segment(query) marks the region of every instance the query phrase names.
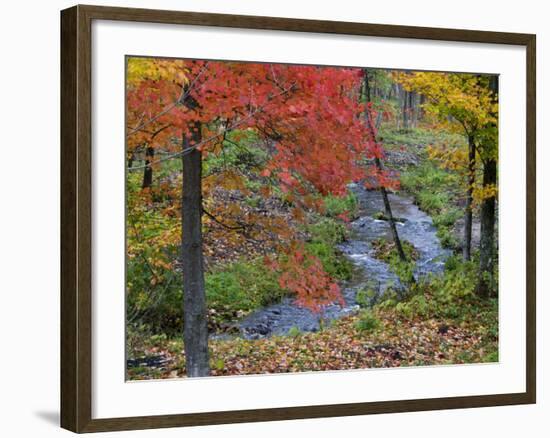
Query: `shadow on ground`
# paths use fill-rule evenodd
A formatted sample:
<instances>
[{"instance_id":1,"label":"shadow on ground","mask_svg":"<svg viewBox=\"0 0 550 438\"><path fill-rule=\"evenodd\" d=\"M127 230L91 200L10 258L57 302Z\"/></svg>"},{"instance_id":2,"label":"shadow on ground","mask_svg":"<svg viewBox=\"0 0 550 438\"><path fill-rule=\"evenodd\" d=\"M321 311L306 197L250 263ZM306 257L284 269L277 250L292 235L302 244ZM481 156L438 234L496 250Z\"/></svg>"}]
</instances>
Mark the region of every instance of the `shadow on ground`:
<instances>
[{"instance_id":1,"label":"shadow on ground","mask_svg":"<svg viewBox=\"0 0 550 438\"><path fill-rule=\"evenodd\" d=\"M45 422L55 426L59 426L60 422L60 415L58 411L38 411L34 412L35 416L39 418Z\"/></svg>"}]
</instances>

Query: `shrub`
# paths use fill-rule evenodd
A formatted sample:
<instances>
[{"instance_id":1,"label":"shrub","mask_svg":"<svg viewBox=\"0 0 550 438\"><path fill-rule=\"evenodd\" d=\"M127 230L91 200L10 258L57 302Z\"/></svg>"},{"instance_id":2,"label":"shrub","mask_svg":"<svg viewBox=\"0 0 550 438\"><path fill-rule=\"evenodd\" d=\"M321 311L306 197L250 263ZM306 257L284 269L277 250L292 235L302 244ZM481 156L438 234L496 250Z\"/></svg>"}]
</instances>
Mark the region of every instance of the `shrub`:
<instances>
[{"instance_id":1,"label":"shrub","mask_svg":"<svg viewBox=\"0 0 550 438\"><path fill-rule=\"evenodd\" d=\"M172 248L166 248L159 254L151 247L145 245L134 253L132 257L127 257L127 283L126 314L128 325L139 331L149 331L155 333L163 332L172 333L180 333L183 326L182 305L183 298L181 273L174 270L170 262L176 250Z\"/></svg>"},{"instance_id":2,"label":"shrub","mask_svg":"<svg viewBox=\"0 0 550 438\"><path fill-rule=\"evenodd\" d=\"M311 240L305 245L307 252L319 258L325 271L332 277L336 279L345 280L350 279L352 274L352 263L340 253L336 245L346 240L347 231L344 225L331 218L324 218L317 222L306 227Z\"/></svg>"},{"instance_id":3,"label":"shrub","mask_svg":"<svg viewBox=\"0 0 550 438\"><path fill-rule=\"evenodd\" d=\"M290 337L295 338L299 337L302 333L300 329L296 326L292 326L288 331L287 335Z\"/></svg>"},{"instance_id":4,"label":"shrub","mask_svg":"<svg viewBox=\"0 0 550 438\"><path fill-rule=\"evenodd\" d=\"M436 234L440 241L442 246L446 248L454 249L458 247L458 242L455 236L449 227L441 226L437 230Z\"/></svg>"},{"instance_id":5,"label":"shrub","mask_svg":"<svg viewBox=\"0 0 550 438\"><path fill-rule=\"evenodd\" d=\"M462 213L459 209L455 208L451 208L444 210L441 214L433 215L433 222L436 227L443 227L441 226L448 227L453 226L455 222L459 219Z\"/></svg>"},{"instance_id":6,"label":"shrub","mask_svg":"<svg viewBox=\"0 0 550 438\"><path fill-rule=\"evenodd\" d=\"M499 356L498 351L494 351L485 355L483 359L482 358L482 362L498 362L499 360Z\"/></svg>"},{"instance_id":7,"label":"shrub","mask_svg":"<svg viewBox=\"0 0 550 438\"><path fill-rule=\"evenodd\" d=\"M393 255L398 255L395 243L391 240L383 238L379 238L372 241L371 243L375 251L375 257L388 263L391 261ZM417 260L419 255L418 252L411 243L405 240L401 240L401 244L404 252L408 260L414 261Z\"/></svg>"},{"instance_id":8,"label":"shrub","mask_svg":"<svg viewBox=\"0 0 550 438\"><path fill-rule=\"evenodd\" d=\"M325 210L324 214L328 217L333 218L346 213L349 218L353 218L357 215L358 203L357 197L354 193L350 192L346 196L340 197L333 196L331 195L327 196L323 199Z\"/></svg>"},{"instance_id":9,"label":"shrub","mask_svg":"<svg viewBox=\"0 0 550 438\"><path fill-rule=\"evenodd\" d=\"M307 252L318 257L321 262L326 273L330 275L333 278L343 280L347 280L351 279L353 268L352 263L341 254L337 248L324 242L308 242L305 246Z\"/></svg>"},{"instance_id":10,"label":"shrub","mask_svg":"<svg viewBox=\"0 0 550 438\"><path fill-rule=\"evenodd\" d=\"M261 260L249 261L241 261L219 267L213 271L205 273L205 290L210 324L213 329L225 322L229 322L246 314L255 309L281 300L288 293L279 286L277 274L266 268ZM144 262L128 259L128 278L132 278L129 288L127 302L127 312L129 324L136 335L150 333L164 333L173 336L180 335L183 327L183 290L181 273L169 267L162 273L167 277L164 282L152 285Z\"/></svg>"},{"instance_id":11,"label":"shrub","mask_svg":"<svg viewBox=\"0 0 550 438\"><path fill-rule=\"evenodd\" d=\"M414 275L415 261L418 257L418 252L410 242L403 240L401 242L407 261L402 261L398 253L396 246L394 242L383 238L373 240L372 245L375 251L375 257L388 263L392 271L397 275L401 282L407 285L414 282Z\"/></svg>"},{"instance_id":12,"label":"shrub","mask_svg":"<svg viewBox=\"0 0 550 438\"><path fill-rule=\"evenodd\" d=\"M455 320L459 323L469 322L473 319L484 322L488 329L488 335L494 337L498 336L498 321L494 315L498 315L498 300L482 300L474 293L477 277L477 267L475 261L464 261L456 255L447 259L445 273L440 276L433 276L422 282L412 285L409 289L407 294L398 299L394 296L384 297L383 302L379 305L384 308L393 308L401 315L408 318L419 316L426 318L433 318L442 321L449 319Z\"/></svg>"},{"instance_id":13,"label":"shrub","mask_svg":"<svg viewBox=\"0 0 550 438\"><path fill-rule=\"evenodd\" d=\"M381 327L381 322L370 309L366 309L361 312L358 319L356 323L356 328L360 331L368 331L368 332L376 330Z\"/></svg>"},{"instance_id":14,"label":"shrub","mask_svg":"<svg viewBox=\"0 0 550 438\"><path fill-rule=\"evenodd\" d=\"M442 211L444 207L448 204L449 200L447 195L443 192L435 192L429 189L427 189L419 192L417 196L418 203L420 208L425 211L432 214L437 213Z\"/></svg>"},{"instance_id":15,"label":"shrub","mask_svg":"<svg viewBox=\"0 0 550 438\"><path fill-rule=\"evenodd\" d=\"M205 283L207 302L213 320L218 323L229 320L251 311L258 307L279 301L286 295L286 291L281 288L278 282L277 275L266 267L258 260L250 262L242 261L223 266L205 275Z\"/></svg>"},{"instance_id":16,"label":"shrub","mask_svg":"<svg viewBox=\"0 0 550 438\"><path fill-rule=\"evenodd\" d=\"M322 242L334 246L346 240L347 236L347 229L343 224L333 219L327 218L322 218L317 222L308 226L307 230L310 236L310 240L313 242Z\"/></svg>"},{"instance_id":17,"label":"shrub","mask_svg":"<svg viewBox=\"0 0 550 438\"><path fill-rule=\"evenodd\" d=\"M356 303L362 308L366 308L371 306L375 301L377 297L377 293L375 289L366 285L357 291L355 298Z\"/></svg>"}]
</instances>

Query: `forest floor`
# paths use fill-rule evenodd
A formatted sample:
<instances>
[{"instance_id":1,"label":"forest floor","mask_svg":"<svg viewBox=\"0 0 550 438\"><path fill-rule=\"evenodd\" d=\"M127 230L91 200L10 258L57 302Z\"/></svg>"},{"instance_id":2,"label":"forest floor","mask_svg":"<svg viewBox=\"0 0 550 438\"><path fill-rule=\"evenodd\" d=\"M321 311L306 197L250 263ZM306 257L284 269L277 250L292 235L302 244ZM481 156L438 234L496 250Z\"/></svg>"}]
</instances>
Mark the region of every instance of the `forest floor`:
<instances>
[{"instance_id":1,"label":"forest floor","mask_svg":"<svg viewBox=\"0 0 550 438\"><path fill-rule=\"evenodd\" d=\"M374 368L493 362L498 360L498 336L494 329L498 325L496 310L489 305L476 309L482 313L464 320L416 317L405 317L391 309L375 309L367 320L362 314L353 315L334 321L331 325L315 333L293 333L289 335L253 340L239 338L210 341L211 375L253 374ZM134 360L128 371L128 379L154 379L186 376L182 340L154 339L141 346L141 359ZM150 362L147 358L155 357L157 362Z\"/></svg>"}]
</instances>

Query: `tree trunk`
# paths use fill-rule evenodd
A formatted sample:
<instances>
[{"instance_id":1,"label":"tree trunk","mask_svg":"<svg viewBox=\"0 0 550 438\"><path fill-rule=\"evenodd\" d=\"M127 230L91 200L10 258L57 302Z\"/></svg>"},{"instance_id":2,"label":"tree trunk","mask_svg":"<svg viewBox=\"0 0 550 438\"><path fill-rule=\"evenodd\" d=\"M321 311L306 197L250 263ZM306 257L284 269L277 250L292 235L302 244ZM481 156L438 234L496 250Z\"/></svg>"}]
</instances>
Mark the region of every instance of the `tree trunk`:
<instances>
[{"instance_id":1,"label":"tree trunk","mask_svg":"<svg viewBox=\"0 0 550 438\"><path fill-rule=\"evenodd\" d=\"M394 242L396 246L399 256L402 261L407 261L397 230L386 188L381 185L380 190L382 195L386 213ZM369 79L368 69L364 69L364 81L366 98L367 102L371 102L371 97ZM366 113L366 123L372 133L376 132L373 125L374 121L371 118L368 110ZM381 160L377 157L374 160L378 170L383 171L383 166Z\"/></svg>"},{"instance_id":2,"label":"tree trunk","mask_svg":"<svg viewBox=\"0 0 550 438\"><path fill-rule=\"evenodd\" d=\"M127 161L127 165L128 169L130 169L134 166L133 165L135 158L135 152L131 152L129 156Z\"/></svg>"},{"instance_id":3,"label":"tree trunk","mask_svg":"<svg viewBox=\"0 0 550 438\"><path fill-rule=\"evenodd\" d=\"M364 69L364 78L365 96L367 104L372 102L371 94L371 90L369 76L368 69Z\"/></svg>"},{"instance_id":4,"label":"tree trunk","mask_svg":"<svg viewBox=\"0 0 550 438\"><path fill-rule=\"evenodd\" d=\"M410 92L410 104L411 118L411 122L410 124L413 129L417 127L418 115L418 97L417 93L413 92Z\"/></svg>"},{"instance_id":5,"label":"tree trunk","mask_svg":"<svg viewBox=\"0 0 550 438\"><path fill-rule=\"evenodd\" d=\"M476 160L474 139L472 135L468 135L468 142L469 151L468 160L467 191L464 222L464 230L463 253L463 260L471 260L471 247L472 231L473 213L472 209L473 199L473 188L475 181L475 164Z\"/></svg>"},{"instance_id":6,"label":"tree trunk","mask_svg":"<svg viewBox=\"0 0 550 438\"><path fill-rule=\"evenodd\" d=\"M481 208L481 228L480 251L479 268L480 272L477 289L478 294L483 297L489 296L493 288L493 280L495 253L494 245L495 215L495 208L496 200L494 196L483 200ZM488 160L484 166L483 175L483 183L484 187L496 184L497 174L497 165L495 160Z\"/></svg>"},{"instance_id":7,"label":"tree trunk","mask_svg":"<svg viewBox=\"0 0 550 438\"><path fill-rule=\"evenodd\" d=\"M480 250L479 271L477 290L478 296L487 297L492 293L494 282L495 246L495 222L496 196L490 196L482 201L481 212L481 229ZM493 148L497 149L497 145L488 144L486 148L488 149L488 157L484 160L483 177L483 188L496 185L497 181L497 160L493 153ZM491 76L489 87L493 93L493 101L498 100L498 76Z\"/></svg>"},{"instance_id":8,"label":"tree trunk","mask_svg":"<svg viewBox=\"0 0 550 438\"><path fill-rule=\"evenodd\" d=\"M403 249L396 226L388 196L386 188L382 185L380 188L385 208L386 215L388 218L393 239L399 256L402 261L406 262L407 258ZM382 171L382 164L379 158L375 158L375 163L378 169Z\"/></svg>"},{"instance_id":9,"label":"tree trunk","mask_svg":"<svg viewBox=\"0 0 550 438\"><path fill-rule=\"evenodd\" d=\"M404 89L402 89L402 115L403 121L402 130L405 131L409 130L409 106L408 108L409 100L409 92Z\"/></svg>"},{"instance_id":10,"label":"tree trunk","mask_svg":"<svg viewBox=\"0 0 550 438\"><path fill-rule=\"evenodd\" d=\"M182 154L183 169L182 194L182 252L184 307L184 345L186 361L187 377L199 377L209 375L208 333L206 300L204 278L202 244L202 204L201 181L202 172L201 153L197 148ZM185 135L183 142L184 150L201 142L201 135L200 124L194 124L191 130L192 134L190 141Z\"/></svg>"},{"instance_id":11,"label":"tree trunk","mask_svg":"<svg viewBox=\"0 0 550 438\"><path fill-rule=\"evenodd\" d=\"M145 161L145 165L142 184L142 188L146 188L151 187L153 179L153 170L151 164L154 158L155 152L153 147L148 146L146 149L145 156L146 157Z\"/></svg>"},{"instance_id":12,"label":"tree trunk","mask_svg":"<svg viewBox=\"0 0 550 438\"><path fill-rule=\"evenodd\" d=\"M424 118L425 114L423 106L425 104L426 100L425 96L422 94L421 93L419 97L418 112L418 120L422 120Z\"/></svg>"}]
</instances>

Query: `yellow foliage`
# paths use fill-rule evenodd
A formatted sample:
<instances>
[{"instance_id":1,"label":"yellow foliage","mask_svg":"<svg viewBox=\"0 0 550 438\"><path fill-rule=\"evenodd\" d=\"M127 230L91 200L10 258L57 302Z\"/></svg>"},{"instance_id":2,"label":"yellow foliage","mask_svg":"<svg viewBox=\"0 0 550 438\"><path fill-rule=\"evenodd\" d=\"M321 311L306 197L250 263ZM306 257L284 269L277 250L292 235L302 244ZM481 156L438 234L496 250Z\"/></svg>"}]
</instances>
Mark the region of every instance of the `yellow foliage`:
<instances>
[{"instance_id":1,"label":"yellow foliage","mask_svg":"<svg viewBox=\"0 0 550 438\"><path fill-rule=\"evenodd\" d=\"M189 82L187 76L188 70L185 66L185 61L181 60L171 60L154 58L140 57L129 57L127 60L127 82L129 86L136 86L141 82L147 80L157 81L164 80L175 82L185 85Z\"/></svg>"},{"instance_id":2,"label":"yellow foliage","mask_svg":"<svg viewBox=\"0 0 550 438\"><path fill-rule=\"evenodd\" d=\"M444 121L450 116L460 123L469 132L481 129L491 123L496 123L496 114L498 114L498 104L494 101L490 90L483 82L483 77L471 74L459 74L435 72L422 72L406 73L398 72L393 76L407 91L414 91L422 94L428 99L423 109Z\"/></svg>"},{"instance_id":3,"label":"yellow foliage","mask_svg":"<svg viewBox=\"0 0 550 438\"><path fill-rule=\"evenodd\" d=\"M474 186L473 194L474 204L480 204L483 200L488 199L494 197L496 198L498 193L498 187L494 184L483 186Z\"/></svg>"},{"instance_id":4,"label":"yellow foliage","mask_svg":"<svg viewBox=\"0 0 550 438\"><path fill-rule=\"evenodd\" d=\"M467 148L462 145L449 145L446 144L437 146L431 145L427 147L428 157L433 160L437 161L442 168L459 172L464 172L468 163L468 153Z\"/></svg>"}]
</instances>

